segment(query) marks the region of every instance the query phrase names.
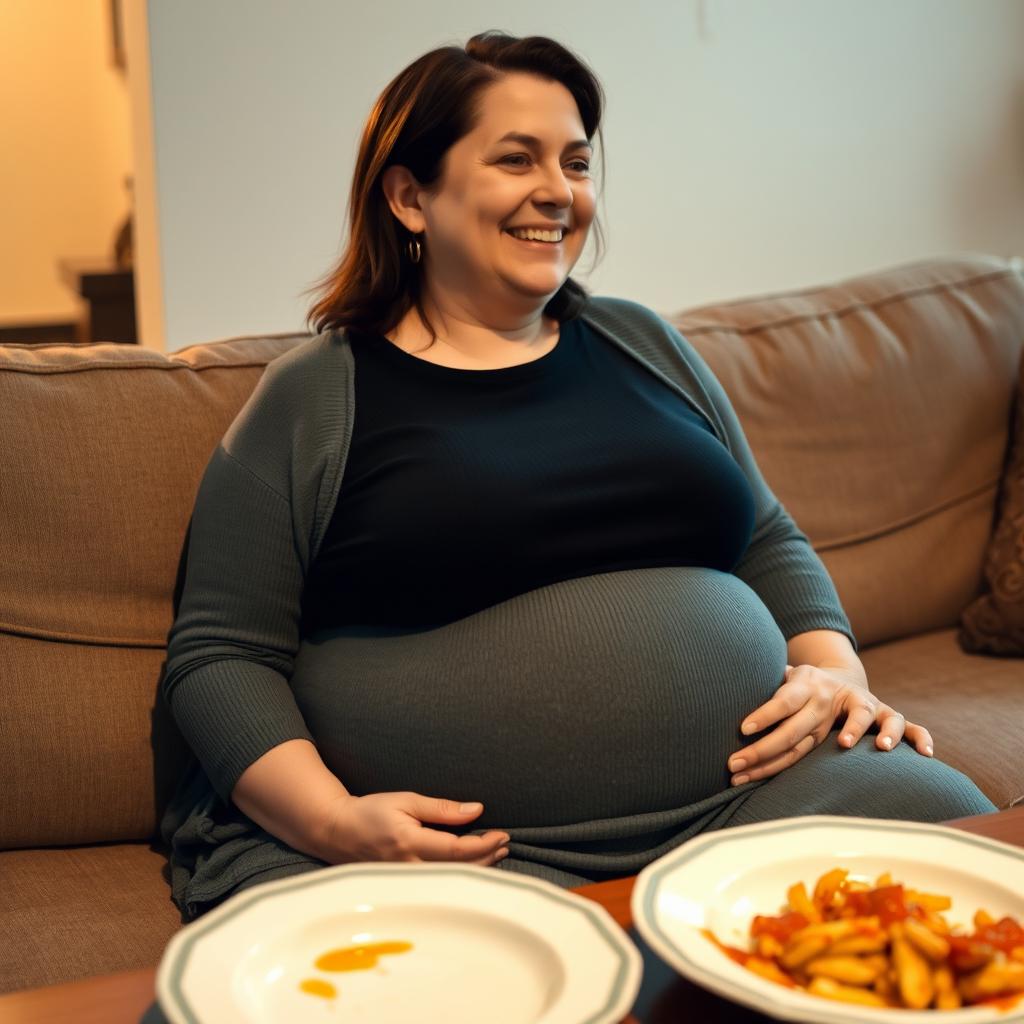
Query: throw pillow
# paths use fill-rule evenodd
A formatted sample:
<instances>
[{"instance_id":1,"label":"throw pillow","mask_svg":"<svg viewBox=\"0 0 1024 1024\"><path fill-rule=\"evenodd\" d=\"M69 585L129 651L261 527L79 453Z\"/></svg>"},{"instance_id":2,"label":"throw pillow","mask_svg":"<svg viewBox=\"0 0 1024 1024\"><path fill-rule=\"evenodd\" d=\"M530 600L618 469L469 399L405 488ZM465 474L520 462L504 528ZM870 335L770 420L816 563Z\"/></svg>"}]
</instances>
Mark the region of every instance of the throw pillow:
<instances>
[{"instance_id":1,"label":"throw pillow","mask_svg":"<svg viewBox=\"0 0 1024 1024\"><path fill-rule=\"evenodd\" d=\"M987 552L984 571L986 591L966 608L961 617L960 642L965 651L1007 656L1024 656L1024 364L1015 400L1016 408L1007 463L1002 482L996 527Z\"/></svg>"}]
</instances>

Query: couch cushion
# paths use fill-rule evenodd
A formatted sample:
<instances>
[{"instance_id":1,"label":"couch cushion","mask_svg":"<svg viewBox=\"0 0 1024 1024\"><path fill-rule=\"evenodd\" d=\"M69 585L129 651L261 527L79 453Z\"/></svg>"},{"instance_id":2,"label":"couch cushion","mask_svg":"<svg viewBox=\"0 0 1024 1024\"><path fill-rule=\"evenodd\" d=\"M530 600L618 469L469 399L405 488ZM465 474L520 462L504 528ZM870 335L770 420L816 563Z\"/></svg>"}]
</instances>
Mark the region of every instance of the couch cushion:
<instances>
[{"instance_id":1,"label":"couch cushion","mask_svg":"<svg viewBox=\"0 0 1024 1024\"><path fill-rule=\"evenodd\" d=\"M143 844L133 844L61 849L0 852L0 878L3 882L4 911L0 918L0 992L59 983L97 974L154 966L158 962L169 939L182 925L162 873L167 857Z\"/></svg>"},{"instance_id":2,"label":"couch cushion","mask_svg":"<svg viewBox=\"0 0 1024 1024\"><path fill-rule=\"evenodd\" d=\"M1024 670L1019 660L964 653L959 645L955 628L888 643L860 652L873 693L911 720L928 728L934 739L936 756L969 776L996 805L1002 808L1024 801L1024 758Z\"/></svg>"},{"instance_id":3,"label":"couch cushion","mask_svg":"<svg viewBox=\"0 0 1024 1024\"><path fill-rule=\"evenodd\" d=\"M834 579L861 645L953 625L978 590L1008 437L1011 402L1024 338L1024 279L1012 266L992 258L966 257L903 266L827 287L691 310L672 319L706 359L732 399L767 480L816 547Z\"/></svg>"},{"instance_id":4,"label":"couch cushion","mask_svg":"<svg viewBox=\"0 0 1024 1024\"><path fill-rule=\"evenodd\" d=\"M163 702L156 699L164 653L162 648L78 644L0 633L0 680L4 704L0 719L0 760L4 782L0 787L0 849L49 845L144 839L156 833L160 813L169 799L186 762L186 748Z\"/></svg>"},{"instance_id":5,"label":"couch cushion","mask_svg":"<svg viewBox=\"0 0 1024 1024\"><path fill-rule=\"evenodd\" d=\"M967 651L1008 656L1024 656L1024 364L1022 366L1016 400L1015 422L1010 451L1000 490L998 519L987 554L984 567L986 591L964 610L961 620L960 642ZM1020 684L1024 687L1024 667Z\"/></svg>"},{"instance_id":6,"label":"couch cushion","mask_svg":"<svg viewBox=\"0 0 1024 1024\"><path fill-rule=\"evenodd\" d=\"M5 585L0 592L0 630L40 638L112 645L163 646L171 623L171 597L182 543L200 476L214 449L270 360L307 337L291 335L233 340L196 346L168 355L126 345L46 346L0 346L0 436L7 442L0 470L0 519L5 527L0 545L0 561L5 567Z\"/></svg>"},{"instance_id":7,"label":"couch cushion","mask_svg":"<svg viewBox=\"0 0 1024 1024\"><path fill-rule=\"evenodd\" d=\"M0 435L5 453L0 463L0 563L4 567L0 599L0 777L0 847L146 838L154 834L156 812L176 763L152 763L160 732L151 723L182 546L198 483L210 455L270 360L305 340L305 334L221 341L166 355L129 345L0 346Z\"/></svg>"}]
</instances>

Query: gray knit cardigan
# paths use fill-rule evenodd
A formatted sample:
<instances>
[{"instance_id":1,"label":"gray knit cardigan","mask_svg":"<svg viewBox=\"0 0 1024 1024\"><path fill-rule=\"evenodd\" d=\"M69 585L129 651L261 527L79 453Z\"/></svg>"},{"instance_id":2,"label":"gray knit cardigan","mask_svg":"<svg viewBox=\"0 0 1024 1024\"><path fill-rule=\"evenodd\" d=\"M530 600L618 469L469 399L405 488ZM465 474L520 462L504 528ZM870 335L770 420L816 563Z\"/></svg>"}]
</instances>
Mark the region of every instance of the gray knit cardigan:
<instances>
[{"instance_id":1,"label":"gray knit cardigan","mask_svg":"<svg viewBox=\"0 0 1024 1024\"><path fill-rule=\"evenodd\" d=\"M343 332L319 334L272 362L213 455L201 481L190 528L186 575L178 614L170 632L162 693L217 795L226 803L242 771L276 745L297 738L312 739L288 684L299 647L303 583L319 549L337 500L354 421L354 361ZM831 580L812 547L763 480L726 394L693 347L672 327L646 307L623 299L593 298L581 316L593 328L675 389L707 422L740 465L752 488L756 511L752 542L733 573L757 593L787 639L810 629L832 629L853 637Z\"/></svg>"}]
</instances>

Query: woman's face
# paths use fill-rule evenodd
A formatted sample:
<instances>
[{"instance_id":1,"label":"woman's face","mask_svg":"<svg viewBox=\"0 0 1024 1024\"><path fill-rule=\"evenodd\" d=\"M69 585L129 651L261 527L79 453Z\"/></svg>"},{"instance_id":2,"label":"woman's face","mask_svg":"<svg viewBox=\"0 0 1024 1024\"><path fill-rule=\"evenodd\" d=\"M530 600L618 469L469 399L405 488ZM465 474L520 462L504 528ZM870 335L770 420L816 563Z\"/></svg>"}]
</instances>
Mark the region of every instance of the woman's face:
<instances>
[{"instance_id":1,"label":"woman's face","mask_svg":"<svg viewBox=\"0 0 1024 1024\"><path fill-rule=\"evenodd\" d=\"M472 131L454 144L444 158L441 177L434 190L418 195L424 220L424 270L430 290L444 308L453 305L483 317L495 313L537 310L561 287L581 255L595 211L595 188L589 169L592 155L574 98L563 85L529 74L512 72L482 93L479 121ZM511 232L522 228L553 228L558 241L524 240Z\"/></svg>"}]
</instances>

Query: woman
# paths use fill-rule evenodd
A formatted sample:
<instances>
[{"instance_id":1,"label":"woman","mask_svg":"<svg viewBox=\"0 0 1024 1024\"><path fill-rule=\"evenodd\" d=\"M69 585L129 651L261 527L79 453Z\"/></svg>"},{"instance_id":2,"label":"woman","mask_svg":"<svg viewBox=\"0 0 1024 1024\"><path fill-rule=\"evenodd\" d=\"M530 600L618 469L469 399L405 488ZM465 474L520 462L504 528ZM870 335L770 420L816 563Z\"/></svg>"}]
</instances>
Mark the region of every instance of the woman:
<instances>
[{"instance_id":1,"label":"woman","mask_svg":"<svg viewBox=\"0 0 1024 1024\"><path fill-rule=\"evenodd\" d=\"M564 885L630 873L700 831L791 814L825 812L938 820L993 809L969 780L933 759L930 735L871 694L837 595L822 565L761 478L724 391L686 341L648 309L622 300L592 299L569 277L594 222L593 141L600 138L601 89L585 65L552 40L488 33L420 57L385 89L366 125L351 192L349 246L311 314L320 334L272 364L211 460L196 500L181 602L170 638L163 692L197 758L165 820L176 900L188 920L244 886L334 863L359 860L454 860L535 874Z\"/></svg>"}]
</instances>

